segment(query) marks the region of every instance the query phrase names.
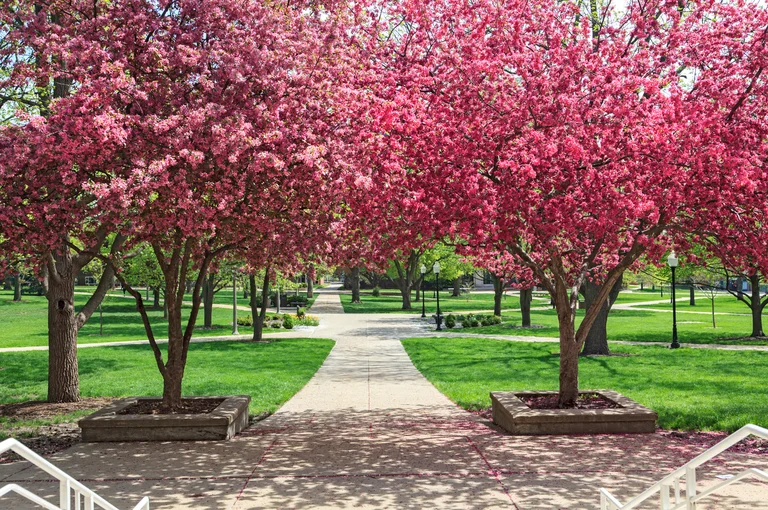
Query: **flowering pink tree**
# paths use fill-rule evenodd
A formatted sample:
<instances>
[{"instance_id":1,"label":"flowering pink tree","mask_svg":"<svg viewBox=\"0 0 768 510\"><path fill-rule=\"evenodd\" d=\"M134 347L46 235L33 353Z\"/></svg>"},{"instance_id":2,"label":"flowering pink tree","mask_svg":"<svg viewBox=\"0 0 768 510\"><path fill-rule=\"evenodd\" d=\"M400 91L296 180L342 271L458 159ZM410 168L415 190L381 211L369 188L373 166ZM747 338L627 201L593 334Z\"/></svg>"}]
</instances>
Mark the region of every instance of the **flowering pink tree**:
<instances>
[{"instance_id":1,"label":"flowering pink tree","mask_svg":"<svg viewBox=\"0 0 768 510\"><path fill-rule=\"evenodd\" d=\"M69 2L45 6L56 24L37 14L39 46L55 57L50 60L77 85L68 97L58 100L49 119L33 118L21 131L55 133L67 157L50 152L51 166L34 165L28 170L47 175L55 188L88 188L89 203L60 201L51 207L73 209L66 222L88 210L103 224L127 237L131 246L147 243L151 247L161 270L168 302L168 354L161 352L147 317L140 293L120 276L120 258L96 254L117 271L117 276L137 301L164 385L163 404L170 411L181 407L181 386L190 342L198 314L201 289L209 268L223 255L245 244L248 238L270 238L280 249L302 251L302 240L282 234L287 225L323 226L338 214L335 187L345 169L342 143L336 143L340 124L332 107L342 77L344 24L336 12L307 3L266 4L253 1L182 0L160 5L150 0L121 0L101 3L86 2L77 10ZM186 281L195 274L191 310L183 317ZM105 174L110 178L92 181L79 170L88 162L96 175ZM77 254L90 254L93 250L70 242ZM47 238L51 231L40 221L40 237ZM18 150L33 151L30 142Z\"/></svg>"},{"instance_id":2,"label":"flowering pink tree","mask_svg":"<svg viewBox=\"0 0 768 510\"><path fill-rule=\"evenodd\" d=\"M748 103L762 101L751 93L750 75L743 64L729 59L733 33L751 42L754 60L763 59L761 21L756 23L743 5L722 13L723 6L712 3L692 4L681 12L675 2L630 2L627 14L585 10L570 2L443 2L405 2L386 17L394 28L388 33L379 65L392 71L381 83L381 96L390 100L378 106L393 149L386 153L403 167L446 182L461 181L467 189L477 188L485 203L486 223L460 233L473 245L502 246L548 290L556 304L560 333L560 406L572 406L578 394L578 354L614 284L643 253L658 260L664 252L663 233L685 228L691 214L706 215L719 201L738 198L738 193L723 193L722 180L754 181L759 160L732 157L722 149L721 139L728 135L745 147L754 140L755 125L746 134L728 127L735 117L749 114ZM575 321L579 292L588 280L601 286L578 328ZM725 65L733 77L726 89L714 92ZM706 38L699 35L703 26L712 27ZM701 86L711 93L703 102Z\"/></svg>"}]
</instances>

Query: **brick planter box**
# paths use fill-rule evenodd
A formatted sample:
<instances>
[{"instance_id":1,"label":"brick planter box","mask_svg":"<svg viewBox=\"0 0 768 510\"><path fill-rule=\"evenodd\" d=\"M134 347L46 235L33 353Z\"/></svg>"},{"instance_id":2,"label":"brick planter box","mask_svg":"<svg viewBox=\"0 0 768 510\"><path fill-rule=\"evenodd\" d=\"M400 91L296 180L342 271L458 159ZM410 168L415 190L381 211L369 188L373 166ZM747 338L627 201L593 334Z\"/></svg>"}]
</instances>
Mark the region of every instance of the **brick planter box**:
<instances>
[{"instance_id":1,"label":"brick planter box","mask_svg":"<svg viewBox=\"0 0 768 510\"><path fill-rule=\"evenodd\" d=\"M583 390L579 394L599 394L604 398L614 402L622 407L607 409L531 409L520 397L550 396L559 394L554 391L526 392L491 392L493 422L514 435L585 434L654 433L657 413L614 391L606 390Z\"/></svg>"},{"instance_id":2,"label":"brick planter box","mask_svg":"<svg viewBox=\"0 0 768 510\"><path fill-rule=\"evenodd\" d=\"M200 414L149 415L127 414L117 414L122 410L140 400L160 400L152 397L132 397L119 400L83 419L78 422L82 432L82 440L86 442L178 441L213 440L227 440L248 426L248 408L251 396L241 395L225 397L185 397L185 399L224 399L224 401L210 413Z\"/></svg>"}]
</instances>

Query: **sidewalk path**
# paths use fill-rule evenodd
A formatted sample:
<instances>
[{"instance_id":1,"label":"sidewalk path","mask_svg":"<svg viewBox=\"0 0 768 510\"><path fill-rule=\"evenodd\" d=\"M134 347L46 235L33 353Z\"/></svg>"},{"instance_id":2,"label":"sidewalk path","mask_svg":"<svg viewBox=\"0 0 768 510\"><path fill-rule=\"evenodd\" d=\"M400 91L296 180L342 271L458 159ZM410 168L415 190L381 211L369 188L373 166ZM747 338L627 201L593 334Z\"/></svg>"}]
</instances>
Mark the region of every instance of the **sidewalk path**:
<instances>
[{"instance_id":1,"label":"sidewalk path","mask_svg":"<svg viewBox=\"0 0 768 510\"><path fill-rule=\"evenodd\" d=\"M553 509L598 509L598 487L606 487L623 500L629 499L701 451L662 435L514 437L501 433L483 418L460 409L435 389L412 365L399 339L425 334L424 322L417 316L342 314L338 295L322 293L315 305L322 322L313 336L333 338L337 344L311 381L276 413L228 442L148 443L82 443L51 457L52 462L99 492L119 508L132 508L144 494L150 496L153 510L232 510L282 508L444 508L448 509L501 508L524 510ZM14 482L53 499L59 487L24 462L0 466L0 484ZM698 508L735 508L735 500L753 510L768 510L768 485L749 482L713 500L718 505ZM755 464L755 460L731 453L699 478L717 481L712 475ZM14 510L32 510L30 506L14 503Z\"/></svg>"}]
</instances>

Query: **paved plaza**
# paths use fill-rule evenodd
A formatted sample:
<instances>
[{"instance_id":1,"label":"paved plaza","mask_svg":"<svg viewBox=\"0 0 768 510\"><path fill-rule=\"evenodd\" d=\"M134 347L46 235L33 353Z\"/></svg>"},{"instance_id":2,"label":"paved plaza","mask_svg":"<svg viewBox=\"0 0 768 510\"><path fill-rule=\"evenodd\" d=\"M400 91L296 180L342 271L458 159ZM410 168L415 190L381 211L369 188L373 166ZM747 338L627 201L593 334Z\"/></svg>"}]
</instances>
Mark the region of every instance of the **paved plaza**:
<instances>
[{"instance_id":1,"label":"paved plaza","mask_svg":"<svg viewBox=\"0 0 768 510\"><path fill-rule=\"evenodd\" d=\"M334 349L311 381L276 413L228 442L79 444L49 459L120 508L130 509L145 495L150 496L152 509L381 508L451 508L594 509L599 507L598 487L608 487L620 500L627 500L702 451L663 435L514 437L500 432L483 417L462 410L441 394L416 370L401 345L400 339L425 334L424 322L419 316L344 314L337 293L321 293L311 311L321 317L321 324L311 335L336 340ZM733 487L700 509L748 508L752 510L768 509L768 484L752 482ZM55 497L59 486L24 461L0 466L0 482L14 482L42 495ZM760 466L764 458L728 453L699 472L703 484L720 481L715 476ZM2 507L22 510L34 507L10 499ZM656 502L641 508L659 508Z\"/></svg>"}]
</instances>

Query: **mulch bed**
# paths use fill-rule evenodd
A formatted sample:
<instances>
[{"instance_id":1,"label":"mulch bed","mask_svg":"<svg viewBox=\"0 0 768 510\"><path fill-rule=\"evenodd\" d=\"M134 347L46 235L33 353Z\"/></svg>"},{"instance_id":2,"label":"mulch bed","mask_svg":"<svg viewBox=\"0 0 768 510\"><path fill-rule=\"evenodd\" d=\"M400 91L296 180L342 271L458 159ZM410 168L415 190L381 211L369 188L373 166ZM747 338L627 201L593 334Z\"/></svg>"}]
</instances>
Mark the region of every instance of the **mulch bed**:
<instances>
[{"instance_id":1,"label":"mulch bed","mask_svg":"<svg viewBox=\"0 0 768 510\"><path fill-rule=\"evenodd\" d=\"M576 404L571 408L578 409L586 409L590 410L620 408L620 405L595 393L589 394L580 394L577 399ZM559 409L557 394L550 396L537 396L519 397L530 409Z\"/></svg>"},{"instance_id":2,"label":"mulch bed","mask_svg":"<svg viewBox=\"0 0 768 510\"><path fill-rule=\"evenodd\" d=\"M113 398L84 398L77 402L71 403L51 403L43 401L30 401L18 403L0 405L0 416L10 419L4 426L3 431L9 434L40 455L48 456L68 448L81 441L81 432L76 422L66 422L42 426L14 427L14 422L24 420L47 419L77 411L95 411L113 402ZM8 464L22 459L10 451L0 455L0 464Z\"/></svg>"},{"instance_id":3,"label":"mulch bed","mask_svg":"<svg viewBox=\"0 0 768 510\"><path fill-rule=\"evenodd\" d=\"M116 413L122 415L148 415L171 414L206 414L211 412L219 406L225 399L182 399L182 407L171 413L166 412L162 406L162 400L157 400L140 400Z\"/></svg>"}]
</instances>

